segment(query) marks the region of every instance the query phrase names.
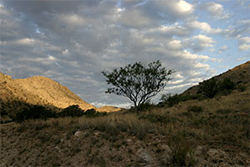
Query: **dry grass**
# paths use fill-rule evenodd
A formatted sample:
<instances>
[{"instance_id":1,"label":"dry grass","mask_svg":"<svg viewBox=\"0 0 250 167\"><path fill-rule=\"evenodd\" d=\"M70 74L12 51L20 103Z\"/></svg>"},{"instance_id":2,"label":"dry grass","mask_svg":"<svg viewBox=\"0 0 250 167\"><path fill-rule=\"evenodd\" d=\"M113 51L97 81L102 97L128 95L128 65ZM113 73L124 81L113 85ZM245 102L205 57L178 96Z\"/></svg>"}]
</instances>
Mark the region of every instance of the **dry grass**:
<instances>
[{"instance_id":1,"label":"dry grass","mask_svg":"<svg viewBox=\"0 0 250 167\"><path fill-rule=\"evenodd\" d=\"M117 113L102 117L88 118L83 117L79 118L61 118L55 119L26 121L21 124L1 125L1 137L2 141L1 148L5 151L0 157L5 161L1 164L21 166L56 166L62 164L65 166L118 166L142 166L148 163L138 157L138 150L143 149L147 149L152 156L154 160L153 166L183 165L194 165L198 159L193 158L196 147L201 145L206 150L212 148L224 150L231 157L230 162L232 167L239 163L237 158L239 153L249 155L249 137L250 133L249 126L249 89L243 92L234 92L228 96L223 96L219 99L212 99L200 101L194 100L187 101L171 108L156 108L151 111L143 112L139 114L132 113L128 114ZM171 156L167 156L167 144L172 151ZM83 132L79 138L74 135L77 131ZM247 165L247 160L242 158L240 164ZM206 154L198 156L205 157L209 162L209 156ZM212 165L216 165L217 160L211 160Z\"/></svg>"},{"instance_id":2,"label":"dry grass","mask_svg":"<svg viewBox=\"0 0 250 167\"><path fill-rule=\"evenodd\" d=\"M134 136L141 140L145 138L146 136L151 134L156 135L163 135L168 138L180 132L185 131L192 142L193 143L205 143L219 147L234 147L238 149L249 149L249 108L246 102L248 100L249 91L246 91L239 94L222 97L218 100L212 99L201 101L193 100L183 103L171 108L154 109L153 111L144 112L138 115L136 114L111 114L105 117L91 118L71 118L51 119L47 121L31 121L21 124L19 128L22 129L25 127L31 127L37 130L45 128L54 128L64 130L69 130L72 134L78 130L90 130L104 132L111 136L117 137L120 133L125 133L129 135Z\"/></svg>"}]
</instances>

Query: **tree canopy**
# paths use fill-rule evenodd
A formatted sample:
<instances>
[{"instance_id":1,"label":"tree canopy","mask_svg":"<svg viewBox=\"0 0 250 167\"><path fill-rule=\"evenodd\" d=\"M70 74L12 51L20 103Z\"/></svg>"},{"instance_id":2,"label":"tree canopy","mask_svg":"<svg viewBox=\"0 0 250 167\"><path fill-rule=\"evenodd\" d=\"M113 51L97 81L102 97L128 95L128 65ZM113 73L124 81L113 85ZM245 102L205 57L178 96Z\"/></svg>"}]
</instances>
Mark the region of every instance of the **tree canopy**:
<instances>
[{"instance_id":1,"label":"tree canopy","mask_svg":"<svg viewBox=\"0 0 250 167\"><path fill-rule=\"evenodd\" d=\"M146 66L139 62L115 69L111 72L103 71L102 74L107 78L106 82L114 86L107 89L106 93L114 94L124 96L130 99L133 103L135 107L139 106L143 104L152 97L158 93L163 90L167 83L167 82L172 79L167 77L175 71L171 70L166 70L162 65L159 60L150 63Z\"/></svg>"}]
</instances>

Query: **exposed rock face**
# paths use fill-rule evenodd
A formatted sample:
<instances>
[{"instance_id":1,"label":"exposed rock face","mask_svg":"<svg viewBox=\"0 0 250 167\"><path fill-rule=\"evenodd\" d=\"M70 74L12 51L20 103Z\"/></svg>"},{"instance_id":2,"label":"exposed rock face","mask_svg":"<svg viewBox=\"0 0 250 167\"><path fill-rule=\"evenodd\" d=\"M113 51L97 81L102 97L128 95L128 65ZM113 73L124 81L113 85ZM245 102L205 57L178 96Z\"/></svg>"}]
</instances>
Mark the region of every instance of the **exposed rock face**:
<instances>
[{"instance_id":1,"label":"exposed rock face","mask_svg":"<svg viewBox=\"0 0 250 167\"><path fill-rule=\"evenodd\" d=\"M48 105L52 105L59 108L65 108L71 105L79 105L83 110L90 109L95 107L89 104L76 95L71 91L57 82L45 77L39 76L35 76L30 78L22 79L13 79L9 76L5 75L0 72L0 99L7 101L19 100L20 101L31 104Z\"/></svg>"}]
</instances>

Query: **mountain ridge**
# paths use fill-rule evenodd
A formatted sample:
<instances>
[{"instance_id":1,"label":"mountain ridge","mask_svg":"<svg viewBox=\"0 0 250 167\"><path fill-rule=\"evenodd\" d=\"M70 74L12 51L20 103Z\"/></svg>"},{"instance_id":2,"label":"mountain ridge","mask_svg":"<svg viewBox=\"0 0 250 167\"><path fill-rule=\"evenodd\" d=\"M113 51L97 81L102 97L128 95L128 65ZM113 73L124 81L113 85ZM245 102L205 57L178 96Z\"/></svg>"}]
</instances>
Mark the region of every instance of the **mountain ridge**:
<instances>
[{"instance_id":1,"label":"mountain ridge","mask_svg":"<svg viewBox=\"0 0 250 167\"><path fill-rule=\"evenodd\" d=\"M250 86L250 61L248 61L235 67L225 72L218 75L212 77L206 80L210 80L214 78L218 80L218 81L222 81L224 79L229 78L235 85L239 85L240 84ZM195 85L189 88L180 94L185 95L197 95L199 91L200 86L202 85L204 81L202 82L201 82L197 85Z\"/></svg>"},{"instance_id":2,"label":"mountain ridge","mask_svg":"<svg viewBox=\"0 0 250 167\"><path fill-rule=\"evenodd\" d=\"M96 107L90 104L83 100L71 91L68 88L53 80L42 76L35 76L23 79L12 79L12 77L4 74L0 72L0 98L4 101L8 101L19 100L27 103L37 105L35 104L44 105L52 105L58 108L65 108L71 105L78 105L81 109L85 110L93 108L96 109Z\"/></svg>"}]
</instances>

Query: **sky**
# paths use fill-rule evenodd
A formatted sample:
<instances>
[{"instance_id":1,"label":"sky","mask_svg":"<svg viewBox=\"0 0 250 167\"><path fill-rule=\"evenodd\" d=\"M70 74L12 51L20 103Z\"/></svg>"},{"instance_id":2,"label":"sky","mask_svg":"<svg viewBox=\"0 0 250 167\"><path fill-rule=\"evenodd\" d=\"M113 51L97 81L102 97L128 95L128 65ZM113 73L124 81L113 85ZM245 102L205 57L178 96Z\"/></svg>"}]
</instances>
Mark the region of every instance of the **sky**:
<instances>
[{"instance_id":1,"label":"sky","mask_svg":"<svg viewBox=\"0 0 250 167\"><path fill-rule=\"evenodd\" d=\"M162 92L152 100L156 103L161 94L172 93L180 93L192 86L206 79L224 72L231 68L250 60L250 0L216 0L212 1L198 0L81 0L0 0L0 71L15 78L25 78L38 75L48 77L67 87L84 100L98 107L108 105L123 107L132 105L127 98L104 93L110 85L106 84L105 78L100 72L109 71L132 63L139 62L146 64L153 61L160 60L166 69L172 69L176 71L171 77L173 78Z\"/></svg>"}]
</instances>

